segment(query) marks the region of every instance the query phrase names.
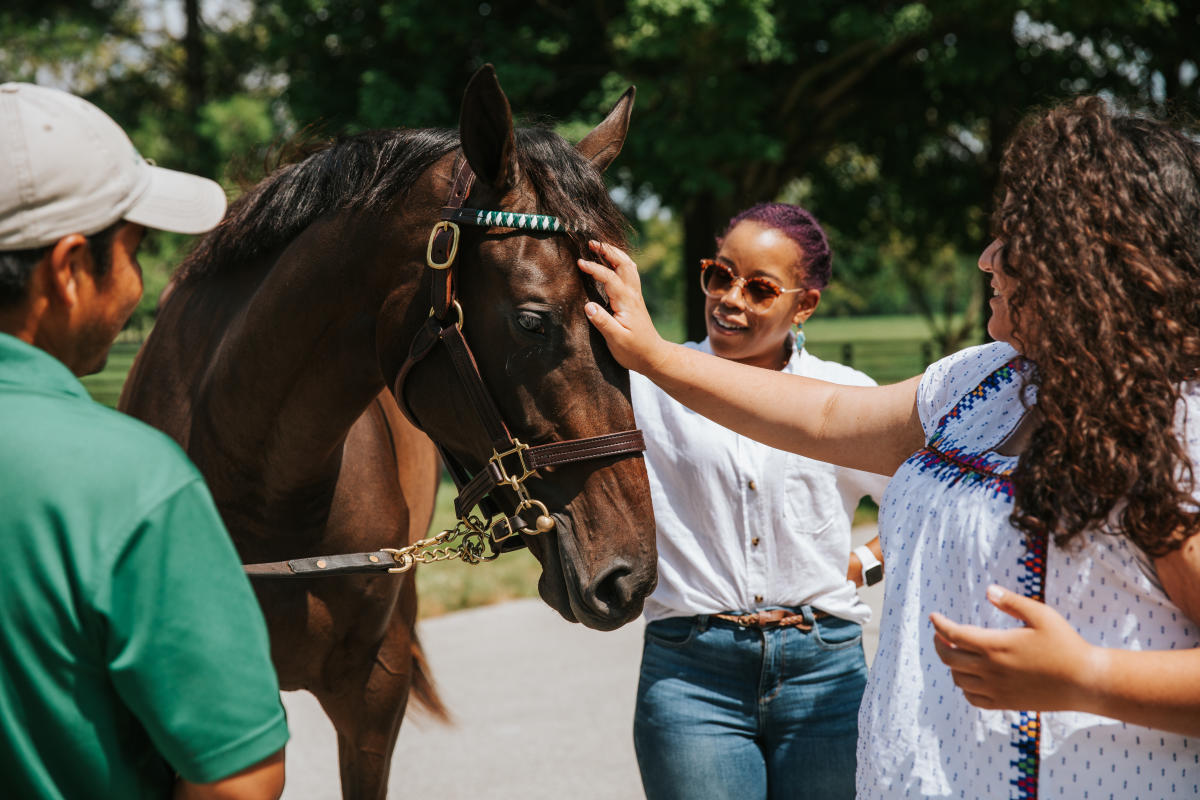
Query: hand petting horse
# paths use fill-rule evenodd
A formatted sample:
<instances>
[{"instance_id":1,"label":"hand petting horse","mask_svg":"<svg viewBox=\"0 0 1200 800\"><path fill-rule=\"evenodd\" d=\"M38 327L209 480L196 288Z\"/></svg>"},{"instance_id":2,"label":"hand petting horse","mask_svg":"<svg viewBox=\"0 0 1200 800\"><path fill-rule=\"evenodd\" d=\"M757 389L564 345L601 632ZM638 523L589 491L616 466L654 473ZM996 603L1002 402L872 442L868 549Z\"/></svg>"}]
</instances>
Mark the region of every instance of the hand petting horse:
<instances>
[{"instance_id":1,"label":"hand petting horse","mask_svg":"<svg viewBox=\"0 0 1200 800\"><path fill-rule=\"evenodd\" d=\"M653 517L629 399L628 376L584 317L585 302L601 300L595 285L574 268L589 238L623 245L624 224L599 175L618 154L627 132L634 92L628 91L605 120L574 148L549 130L513 128L510 106L489 64L472 77L464 97L459 131L398 129L344 137L276 171L234 203L219 228L204 238L179 269L123 391L119 407L174 436L203 472L244 561L266 562L406 546L426 535L437 485L437 445L469 500L486 499L529 546L543 567L539 592L564 618L607 631L636 618L657 577ZM444 713L427 677L414 631L416 595L411 573L256 580L282 687L309 690L319 699L338 732L343 795L358 798L384 798L391 755L410 690L438 713ZM504 441L516 442L517 454L497 453Z\"/></svg>"}]
</instances>

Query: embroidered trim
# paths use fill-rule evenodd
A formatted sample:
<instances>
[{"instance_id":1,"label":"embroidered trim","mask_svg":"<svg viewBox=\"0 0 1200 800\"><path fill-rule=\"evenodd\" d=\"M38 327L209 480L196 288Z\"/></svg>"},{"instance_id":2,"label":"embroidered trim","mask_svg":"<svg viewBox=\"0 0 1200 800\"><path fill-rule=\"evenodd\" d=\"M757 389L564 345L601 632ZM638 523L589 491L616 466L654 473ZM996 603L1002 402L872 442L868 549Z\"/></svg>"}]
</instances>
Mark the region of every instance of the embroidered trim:
<instances>
[{"instance_id":1,"label":"embroidered trim","mask_svg":"<svg viewBox=\"0 0 1200 800\"><path fill-rule=\"evenodd\" d=\"M960 418L963 412L969 410L1011 381L1018 375L1024 361L1023 356L1017 356L988 375L975 388L968 392L956 403L954 407L939 420L938 427L938 433L946 426L949 421Z\"/></svg>"},{"instance_id":2,"label":"embroidered trim","mask_svg":"<svg viewBox=\"0 0 1200 800\"><path fill-rule=\"evenodd\" d=\"M942 450L934 446L938 442L931 440L930 444L913 454L908 460L923 474L927 473L936 479L952 486L962 482L973 488L982 487L1011 500L1014 492L1010 468L1004 468L989 460L984 455L971 454L958 447Z\"/></svg>"},{"instance_id":3,"label":"embroidered trim","mask_svg":"<svg viewBox=\"0 0 1200 800\"><path fill-rule=\"evenodd\" d=\"M926 446L911 456L908 461L920 471L952 486L962 482L973 488L982 487L1011 500L1014 493L1011 477L1012 469L999 459L990 459L984 454L973 453L954 444L948 433L949 424L1018 377L1024 361L1023 357L1017 356L988 375L974 388L962 396L951 410L942 417Z\"/></svg>"},{"instance_id":4,"label":"embroidered trim","mask_svg":"<svg viewBox=\"0 0 1200 800\"><path fill-rule=\"evenodd\" d=\"M1021 711L1019 723L1013 725L1014 746L1017 750L1017 757L1009 763L1018 771L1018 777L1009 782L1015 787L1017 800L1037 800L1040 762L1040 740L1041 722L1040 713ZM1047 538L1043 536L1034 537L1026 536L1026 552L1018 561L1024 572L1017 579L1024 596L1044 602Z\"/></svg>"}]
</instances>

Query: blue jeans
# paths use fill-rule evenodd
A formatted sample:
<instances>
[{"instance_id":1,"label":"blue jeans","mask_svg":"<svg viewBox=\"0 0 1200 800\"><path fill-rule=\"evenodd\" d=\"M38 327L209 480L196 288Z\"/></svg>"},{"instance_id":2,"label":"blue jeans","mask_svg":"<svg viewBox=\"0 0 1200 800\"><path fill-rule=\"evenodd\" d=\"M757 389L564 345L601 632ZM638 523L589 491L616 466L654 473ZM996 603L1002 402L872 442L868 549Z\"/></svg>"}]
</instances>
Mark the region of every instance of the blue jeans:
<instances>
[{"instance_id":1,"label":"blue jeans","mask_svg":"<svg viewBox=\"0 0 1200 800\"><path fill-rule=\"evenodd\" d=\"M857 715L867 676L860 625L830 616L815 622L812 631L790 628L758 630L704 616L663 619L647 624L634 724L634 743L647 800L775 800L782 797L833 800L854 798ZM801 611L811 618L811 609L804 607Z\"/></svg>"}]
</instances>

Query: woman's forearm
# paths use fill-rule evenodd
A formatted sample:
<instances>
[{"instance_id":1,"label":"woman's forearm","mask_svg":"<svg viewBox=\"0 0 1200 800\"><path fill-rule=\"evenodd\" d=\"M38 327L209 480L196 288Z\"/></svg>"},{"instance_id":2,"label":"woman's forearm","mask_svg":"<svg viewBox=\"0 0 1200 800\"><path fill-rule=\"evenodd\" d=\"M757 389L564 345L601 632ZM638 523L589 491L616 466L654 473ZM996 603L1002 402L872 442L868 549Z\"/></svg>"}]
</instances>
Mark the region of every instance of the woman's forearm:
<instances>
[{"instance_id":1,"label":"woman's forearm","mask_svg":"<svg viewBox=\"0 0 1200 800\"><path fill-rule=\"evenodd\" d=\"M1200 737L1200 649L1172 651L1135 651L1096 647L1092 660L1095 668L1088 674L1080 676L1082 704L1078 709L1142 726Z\"/></svg>"},{"instance_id":2,"label":"woman's forearm","mask_svg":"<svg viewBox=\"0 0 1200 800\"><path fill-rule=\"evenodd\" d=\"M675 344L645 374L680 403L732 430L773 447L842 466L888 475L923 444L923 432L916 410L916 393L919 377L891 386L873 387L847 386L737 363Z\"/></svg>"}]
</instances>

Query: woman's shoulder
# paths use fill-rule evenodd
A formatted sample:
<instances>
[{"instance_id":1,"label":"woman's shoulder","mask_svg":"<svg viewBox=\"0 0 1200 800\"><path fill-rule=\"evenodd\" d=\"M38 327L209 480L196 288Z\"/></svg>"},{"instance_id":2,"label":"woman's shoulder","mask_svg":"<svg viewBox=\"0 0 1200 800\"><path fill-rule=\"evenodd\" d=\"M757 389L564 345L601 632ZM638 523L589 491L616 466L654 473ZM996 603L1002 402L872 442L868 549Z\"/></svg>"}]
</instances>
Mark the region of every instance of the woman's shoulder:
<instances>
[{"instance_id":1,"label":"woman's shoulder","mask_svg":"<svg viewBox=\"0 0 1200 800\"><path fill-rule=\"evenodd\" d=\"M1016 350L1009 344L1001 342L992 342L963 349L949 355L929 366L922 376L918 393L918 410L926 430L959 401L964 395L973 390L996 372L1020 357Z\"/></svg>"}]
</instances>

